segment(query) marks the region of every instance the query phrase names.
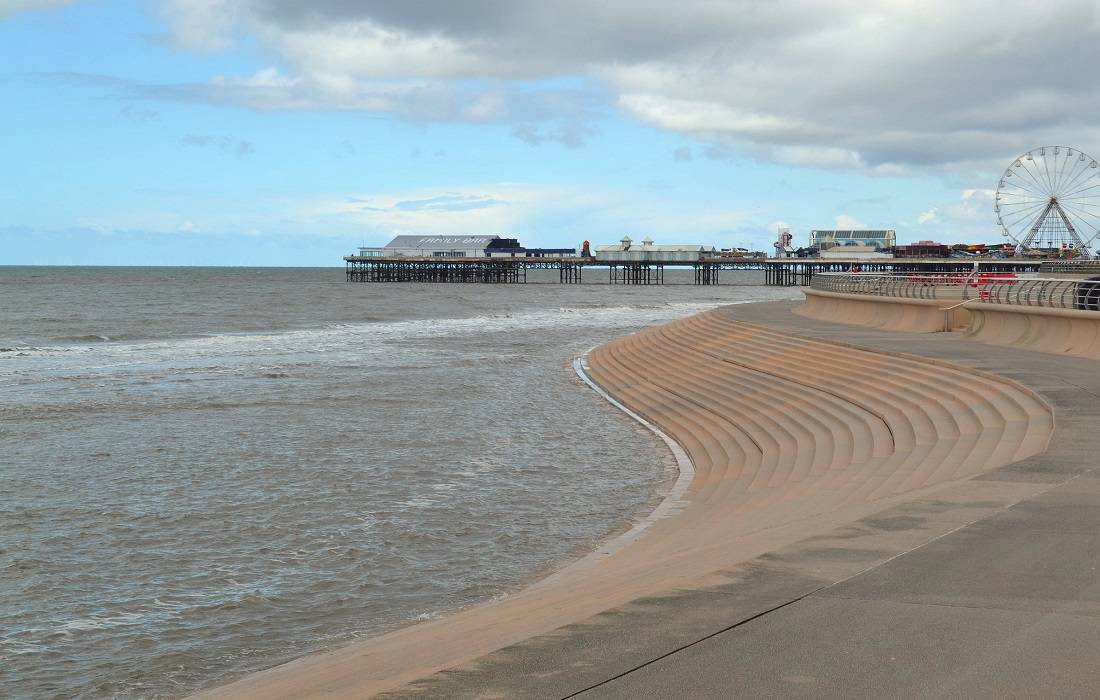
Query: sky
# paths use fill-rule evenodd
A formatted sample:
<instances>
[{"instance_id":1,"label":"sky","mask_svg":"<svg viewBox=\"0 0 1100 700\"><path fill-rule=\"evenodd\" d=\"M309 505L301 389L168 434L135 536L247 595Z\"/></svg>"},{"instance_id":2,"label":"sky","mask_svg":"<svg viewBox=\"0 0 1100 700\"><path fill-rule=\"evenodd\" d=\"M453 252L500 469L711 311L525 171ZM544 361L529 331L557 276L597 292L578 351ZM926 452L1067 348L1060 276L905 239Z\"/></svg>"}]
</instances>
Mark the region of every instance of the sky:
<instances>
[{"instance_id":1,"label":"sky","mask_svg":"<svg viewBox=\"0 0 1100 700\"><path fill-rule=\"evenodd\" d=\"M418 0L0 0L0 264L201 265L336 265L359 245L382 245L396 234L473 234L518 237L524 245L557 247L651 236L657 243L687 243L769 250L778 226L789 226L798 245L816 228L894 228L900 241L995 242L1002 240L992 207L999 175L1018 155L1038 146L1061 144L1100 154L1100 5L1094 2L1036 2L652 0Z\"/></svg>"}]
</instances>

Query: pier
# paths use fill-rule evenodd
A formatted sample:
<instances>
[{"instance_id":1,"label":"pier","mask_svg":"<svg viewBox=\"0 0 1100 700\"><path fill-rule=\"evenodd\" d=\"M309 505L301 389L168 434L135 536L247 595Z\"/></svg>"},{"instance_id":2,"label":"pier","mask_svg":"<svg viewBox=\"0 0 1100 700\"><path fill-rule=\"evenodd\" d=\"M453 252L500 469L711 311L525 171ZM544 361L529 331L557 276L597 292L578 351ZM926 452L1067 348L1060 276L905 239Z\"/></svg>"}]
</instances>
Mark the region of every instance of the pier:
<instances>
[{"instance_id":1,"label":"pier","mask_svg":"<svg viewBox=\"0 0 1100 700\"><path fill-rule=\"evenodd\" d=\"M1025 273L1038 271L1043 260L946 258L924 259L886 258L865 259L704 257L691 261L644 260L630 261L605 261L579 256L544 257L386 257L353 255L345 257L347 282L395 282L511 284L527 282L527 271L534 269L558 270L560 284L582 284L585 268L606 268L610 284L641 285L665 285L665 268L693 268L695 285L718 285L722 270L763 270L765 284L771 286L809 286L815 274L830 272L859 272L877 274L934 273L969 273L975 271L990 273Z\"/></svg>"}]
</instances>

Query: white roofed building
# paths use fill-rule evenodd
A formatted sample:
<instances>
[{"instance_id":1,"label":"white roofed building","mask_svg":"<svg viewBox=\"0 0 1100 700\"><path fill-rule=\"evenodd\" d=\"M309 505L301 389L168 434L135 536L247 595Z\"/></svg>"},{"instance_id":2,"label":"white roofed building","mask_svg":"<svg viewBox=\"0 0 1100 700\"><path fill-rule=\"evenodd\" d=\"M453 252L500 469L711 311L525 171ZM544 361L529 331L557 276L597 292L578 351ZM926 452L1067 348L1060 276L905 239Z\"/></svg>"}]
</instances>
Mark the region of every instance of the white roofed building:
<instances>
[{"instance_id":1,"label":"white roofed building","mask_svg":"<svg viewBox=\"0 0 1100 700\"><path fill-rule=\"evenodd\" d=\"M635 244L629 236L625 236L617 245L597 246L595 253L596 260L606 262L686 262L695 261L702 257L710 257L718 251L712 246L680 244L656 245L648 235L640 244Z\"/></svg>"},{"instance_id":2,"label":"white roofed building","mask_svg":"<svg viewBox=\"0 0 1100 700\"><path fill-rule=\"evenodd\" d=\"M896 235L894 230L812 230L810 240L810 245L819 249L821 257L848 258L861 258L892 257L891 249L896 245Z\"/></svg>"},{"instance_id":3,"label":"white roofed building","mask_svg":"<svg viewBox=\"0 0 1100 700\"><path fill-rule=\"evenodd\" d=\"M359 255L365 257L484 257L489 243L500 236L470 236L406 235L398 235L385 246L379 248L365 247L359 249Z\"/></svg>"}]
</instances>

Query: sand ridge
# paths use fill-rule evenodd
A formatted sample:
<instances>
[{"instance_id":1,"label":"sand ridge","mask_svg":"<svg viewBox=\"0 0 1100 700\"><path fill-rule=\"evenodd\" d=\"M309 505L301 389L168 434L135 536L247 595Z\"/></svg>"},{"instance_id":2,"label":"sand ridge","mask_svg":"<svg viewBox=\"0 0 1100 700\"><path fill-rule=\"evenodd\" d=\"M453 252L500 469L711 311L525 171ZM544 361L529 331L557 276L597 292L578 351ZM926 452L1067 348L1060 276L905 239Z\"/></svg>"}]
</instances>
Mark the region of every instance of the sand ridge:
<instances>
[{"instance_id":1,"label":"sand ridge","mask_svg":"<svg viewBox=\"0 0 1100 700\"><path fill-rule=\"evenodd\" d=\"M365 697L392 689L439 670L464 664L499 648L586 618L645 595L713 584L723 569L922 494L1044 450L1054 425L1051 409L1031 391L1005 379L948 364L806 339L708 312L612 341L588 354L588 373L607 393L678 441L696 468L681 511L651 523L642 538L612 552L587 556L548 579L501 600L277 667L199 696L237 698Z\"/></svg>"}]
</instances>

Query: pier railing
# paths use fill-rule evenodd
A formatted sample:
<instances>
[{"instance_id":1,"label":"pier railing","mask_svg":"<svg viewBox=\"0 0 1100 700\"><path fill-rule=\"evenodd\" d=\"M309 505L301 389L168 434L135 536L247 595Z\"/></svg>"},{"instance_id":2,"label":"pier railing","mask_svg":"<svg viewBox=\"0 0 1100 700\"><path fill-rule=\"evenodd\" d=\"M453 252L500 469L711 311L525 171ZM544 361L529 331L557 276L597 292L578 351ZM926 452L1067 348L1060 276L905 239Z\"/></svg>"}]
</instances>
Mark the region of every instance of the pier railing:
<instances>
[{"instance_id":1,"label":"pier railing","mask_svg":"<svg viewBox=\"0 0 1100 700\"><path fill-rule=\"evenodd\" d=\"M1081 259L1077 260L1045 261L1040 264L1039 274L1057 274L1100 275L1100 260Z\"/></svg>"},{"instance_id":2,"label":"pier railing","mask_svg":"<svg viewBox=\"0 0 1100 700\"><path fill-rule=\"evenodd\" d=\"M1100 311L1100 280L1079 280L1020 277L1012 273L958 273L939 274L929 273L914 273L891 275L846 273L826 273L815 275L810 284L811 289L837 293L898 298L940 300L953 303L964 302Z\"/></svg>"}]
</instances>

